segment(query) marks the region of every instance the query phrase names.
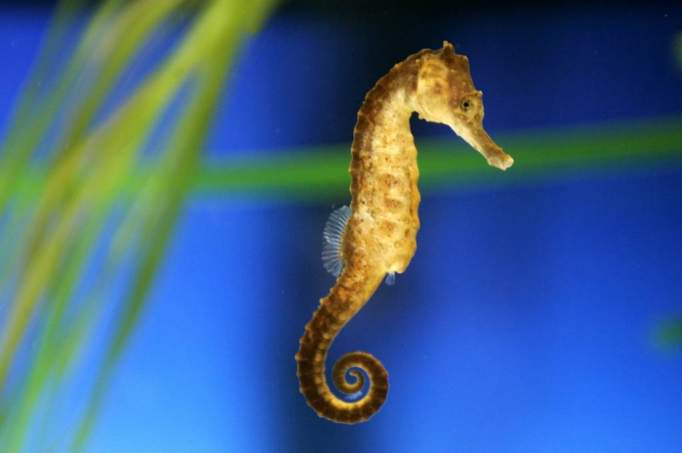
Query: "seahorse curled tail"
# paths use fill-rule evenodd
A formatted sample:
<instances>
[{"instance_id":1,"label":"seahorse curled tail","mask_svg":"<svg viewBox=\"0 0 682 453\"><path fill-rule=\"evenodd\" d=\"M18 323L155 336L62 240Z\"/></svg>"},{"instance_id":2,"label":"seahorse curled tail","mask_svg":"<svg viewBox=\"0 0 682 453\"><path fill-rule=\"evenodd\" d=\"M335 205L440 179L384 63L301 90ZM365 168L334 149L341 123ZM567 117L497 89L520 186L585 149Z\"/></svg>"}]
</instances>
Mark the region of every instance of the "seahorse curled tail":
<instances>
[{"instance_id":1,"label":"seahorse curled tail","mask_svg":"<svg viewBox=\"0 0 682 453\"><path fill-rule=\"evenodd\" d=\"M337 396L330 390L325 373L325 364L328 352L334 339L344 326L362 307L371 296L381 282L383 276L377 275L374 282L366 280L354 283L349 271L343 271L330 293L320 301L320 305L305 329L296 358L301 392L312 409L320 416L339 423L353 424L367 420L380 409L386 399L388 391L388 373L380 361L369 353L357 351L345 354L334 365L332 375L336 389L349 397L364 390L366 375L369 380L367 392L359 399L354 401L345 401Z\"/></svg>"}]
</instances>

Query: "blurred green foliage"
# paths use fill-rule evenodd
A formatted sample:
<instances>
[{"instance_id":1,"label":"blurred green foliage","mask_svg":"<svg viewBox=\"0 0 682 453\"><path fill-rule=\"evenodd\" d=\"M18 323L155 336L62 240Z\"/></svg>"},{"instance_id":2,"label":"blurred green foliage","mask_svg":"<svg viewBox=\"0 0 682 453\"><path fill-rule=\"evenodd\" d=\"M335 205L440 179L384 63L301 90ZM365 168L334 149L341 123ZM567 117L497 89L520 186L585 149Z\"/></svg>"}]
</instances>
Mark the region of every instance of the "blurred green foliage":
<instances>
[{"instance_id":1,"label":"blurred green foliage","mask_svg":"<svg viewBox=\"0 0 682 453\"><path fill-rule=\"evenodd\" d=\"M144 309L145 298L199 163L202 146L231 63L242 40L256 30L273 5L270 0L222 0L200 1L172 0L104 1L82 27L83 1L62 1L45 39L44 46L18 104L0 154L0 244L4 252L0 259L0 300L2 304L0 340L0 451L83 450L113 371ZM182 36L173 48L123 99L112 99L112 94L156 35L170 28ZM78 408L79 417L60 426L55 417L77 369L95 370L94 377L78 393L86 396ZM164 130L164 147L152 157L141 157L146 144L173 102L181 103L180 112L174 114L172 126ZM129 176L144 166L145 171L134 188L129 185ZM112 297L114 283L123 281L123 293ZM75 30L81 34L75 46L68 45Z\"/></svg>"}]
</instances>

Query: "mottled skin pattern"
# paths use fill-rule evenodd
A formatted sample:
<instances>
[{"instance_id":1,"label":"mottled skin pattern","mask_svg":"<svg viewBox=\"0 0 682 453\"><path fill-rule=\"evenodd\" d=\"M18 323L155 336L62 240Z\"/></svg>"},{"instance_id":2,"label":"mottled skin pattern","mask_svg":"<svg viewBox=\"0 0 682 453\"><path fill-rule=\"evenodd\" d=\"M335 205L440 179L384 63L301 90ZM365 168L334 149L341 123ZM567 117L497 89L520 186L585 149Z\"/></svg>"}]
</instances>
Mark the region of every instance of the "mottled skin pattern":
<instances>
[{"instance_id":1,"label":"mottled skin pattern","mask_svg":"<svg viewBox=\"0 0 682 453\"><path fill-rule=\"evenodd\" d=\"M352 213L343 238L344 269L329 294L320 301L320 305L305 329L296 358L301 391L308 403L320 416L336 422L352 424L365 421L378 411L388 395L388 379L386 370L376 358L364 352L353 352L345 355L335 363L332 375L337 389L347 395L363 390L365 375L371 380L365 396L351 402L342 400L330 391L325 375L325 362L331 343L342 328L364 305L376 290L387 273L405 271L416 250L416 237L419 226L418 207L419 203L417 153L409 125L410 116L416 111L422 119L447 125L485 157L489 164L503 170L512 165L513 161L485 132L482 125L483 116L482 93L474 88L467 58L454 52L452 45L446 42L440 50L421 50L393 67L369 92L359 112L352 145L351 176Z\"/></svg>"}]
</instances>

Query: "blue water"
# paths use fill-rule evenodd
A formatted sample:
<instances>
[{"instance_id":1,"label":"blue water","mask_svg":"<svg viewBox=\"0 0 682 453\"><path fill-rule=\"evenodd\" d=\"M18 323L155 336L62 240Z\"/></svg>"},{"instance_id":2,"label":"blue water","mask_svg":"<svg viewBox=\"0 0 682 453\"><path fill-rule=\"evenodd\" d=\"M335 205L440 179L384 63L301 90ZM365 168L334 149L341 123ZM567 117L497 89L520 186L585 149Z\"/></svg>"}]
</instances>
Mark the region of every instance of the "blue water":
<instances>
[{"instance_id":1,"label":"blue water","mask_svg":"<svg viewBox=\"0 0 682 453\"><path fill-rule=\"evenodd\" d=\"M322 204L200 196L192 197L182 215L140 327L121 363L90 445L95 452L418 452L682 452L682 350L664 350L653 339L660 322L682 311L682 209L682 166L661 164L615 171L585 170L551 180L423 193L418 251L408 271L392 287L384 286L336 340L329 363L345 352L361 349L376 355L388 368L391 388L384 408L368 423L350 428L318 419L299 396L293 357L304 325L333 280L320 265L321 230L335 200ZM419 15L400 9L364 15L326 15L289 7L270 20L262 33L249 42L236 68L207 147L214 154L350 141L355 113L368 87L394 63L417 49L449 40L470 57L475 83L486 92L486 124L491 133L587 124L682 113L682 74L674 62L673 41L682 28L682 8L655 4L628 9L600 8L491 10ZM0 13L0 53L12 62L0 78L1 112L4 116L14 89L24 76L47 16L41 8L28 14ZM443 128L415 124L418 137L447 134Z\"/></svg>"},{"instance_id":2,"label":"blue water","mask_svg":"<svg viewBox=\"0 0 682 453\"><path fill-rule=\"evenodd\" d=\"M367 307L347 326L335 344L331 359L359 347L379 356L390 372L391 386L388 403L369 424L354 427L338 426L316 418L298 395L293 359L303 325L332 280L319 264L319 245L315 227L324 224L325 207L263 206L196 199L189 207L160 277L146 321L119 374L97 438L104 447L115 437L118 443L110 451L127 451L142 443L163 450L172 445L182 451L442 451L646 451L679 452L682 357L657 348L652 338L657 322L680 309L680 202L682 171L660 169L601 179L573 178L541 185L427 195L422 206L419 250L411 266L393 287L383 286Z\"/></svg>"}]
</instances>

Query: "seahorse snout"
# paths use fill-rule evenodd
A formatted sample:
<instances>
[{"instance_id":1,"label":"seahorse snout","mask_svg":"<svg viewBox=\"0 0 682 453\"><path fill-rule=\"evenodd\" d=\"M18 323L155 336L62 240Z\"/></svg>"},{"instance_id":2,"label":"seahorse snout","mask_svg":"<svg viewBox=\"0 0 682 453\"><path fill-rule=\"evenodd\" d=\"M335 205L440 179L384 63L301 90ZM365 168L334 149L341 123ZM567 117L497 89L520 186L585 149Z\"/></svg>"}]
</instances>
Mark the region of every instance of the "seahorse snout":
<instances>
[{"instance_id":1,"label":"seahorse snout","mask_svg":"<svg viewBox=\"0 0 682 453\"><path fill-rule=\"evenodd\" d=\"M513 165L514 159L509 155L504 152L502 148L497 147L496 149L490 149L483 153L486 158L487 162L492 166L497 168L501 170L505 170Z\"/></svg>"},{"instance_id":2,"label":"seahorse snout","mask_svg":"<svg viewBox=\"0 0 682 453\"><path fill-rule=\"evenodd\" d=\"M506 153L501 147L496 144L483 128L482 125L463 122L455 122L451 127L454 131L470 145L485 157L490 166L505 170L511 166L514 161L512 157Z\"/></svg>"}]
</instances>

